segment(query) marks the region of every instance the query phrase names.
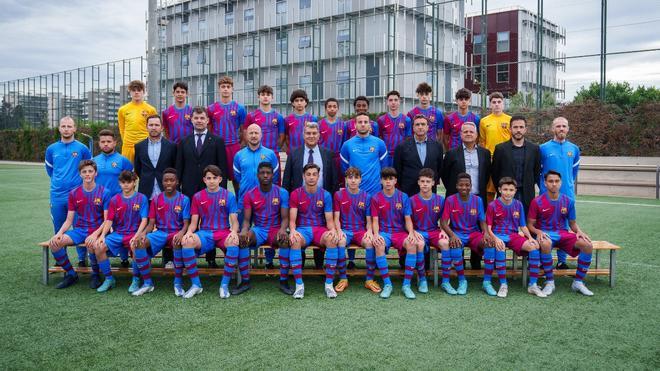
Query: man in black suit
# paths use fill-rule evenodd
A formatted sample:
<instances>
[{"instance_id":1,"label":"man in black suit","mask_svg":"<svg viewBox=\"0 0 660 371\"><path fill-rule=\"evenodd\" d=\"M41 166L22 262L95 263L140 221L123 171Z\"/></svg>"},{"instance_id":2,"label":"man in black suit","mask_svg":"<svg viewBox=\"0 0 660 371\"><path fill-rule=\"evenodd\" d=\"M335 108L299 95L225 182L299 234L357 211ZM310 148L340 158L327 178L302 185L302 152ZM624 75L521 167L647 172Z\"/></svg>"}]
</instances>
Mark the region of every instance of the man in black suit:
<instances>
[{"instance_id":1,"label":"man in black suit","mask_svg":"<svg viewBox=\"0 0 660 371\"><path fill-rule=\"evenodd\" d=\"M537 144L530 142L525 139L526 129L526 120L524 116L513 116L510 121L510 128L512 137L510 141L504 142L497 145L494 150L492 166L492 179L495 186L499 185L499 180L504 177L511 177L516 180L518 186L515 198L521 201L525 208L525 212L528 212L530 203L535 196L535 186L539 179L541 163L540 149Z\"/></svg>"},{"instance_id":2,"label":"man in black suit","mask_svg":"<svg viewBox=\"0 0 660 371\"><path fill-rule=\"evenodd\" d=\"M326 190L333 196L338 187L338 175L333 163L333 153L324 148L318 146L320 134L318 123L314 122L307 122L303 133L305 145L290 153L286 162L282 185L289 193L303 185L303 167L309 163L314 163L320 167L320 173L318 186ZM314 260L316 269L322 269L324 256L322 251L318 249L314 251Z\"/></svg>"},{"instance_id":3,"label":"man in black suit","mask_svg":"<svg viewBox=\"0 0 660 371\"><path fill-rule=\"evenodd\" d=\"M400 187L400 190L411 197L420 191L419 186L417 181L419 172L422 168L429 168L435 171L436 177L436 184L438 184L443 165L443 146L432 138L428 138L428 119L423 115L416 115L413 119L413 132L414 136L403 141L396 148L394 154L394 167L398 175L397 183ZM437 192L434 186L433 193Z\"/></svg>"},{"instance_id":4,"label":"man in black suit","mask_svg":"<svg viewBox=\"0 0 660 371\"><path fill-rule=\"evenodd\" d=\"M216 165L221 169L222 175L221 187L227 188L227 165L225 148L225 144L223 139L208 132L208 124L209 120L207 112L204 107L197 106L193 109L191 118L194 128L193 134L182 139L178 146L177 150L176 165L177 175L180 180L182 192L184 194L192 199L193 195L204 188L202 172L205 167L209 165ZM209 264L209 267L216 268L215 255L215 250L212 250L206 254L206 259Z\"/></svg>"},{"instance_id":5,"label":"man in black suit","mask_svg":"<svg viewBox=\"0 0 660 371\"><path fill-rule=\"evenodd\" d=\"M477 145L477 132L476 125L471 122L465 122L461 128L461 133L462 145L447 152L443 162L443 168L441 177L446 189L446 197L458 192L456 188L458 174L465 172L471 176L472 189L471 193L477 195L482 199L485 213L487 205L487 185L490 177L491 165L491 155L489 150ZM471 254L471 268L476 269L481 269L481 257L476 254Z\"/></svg>"}]
</instances>

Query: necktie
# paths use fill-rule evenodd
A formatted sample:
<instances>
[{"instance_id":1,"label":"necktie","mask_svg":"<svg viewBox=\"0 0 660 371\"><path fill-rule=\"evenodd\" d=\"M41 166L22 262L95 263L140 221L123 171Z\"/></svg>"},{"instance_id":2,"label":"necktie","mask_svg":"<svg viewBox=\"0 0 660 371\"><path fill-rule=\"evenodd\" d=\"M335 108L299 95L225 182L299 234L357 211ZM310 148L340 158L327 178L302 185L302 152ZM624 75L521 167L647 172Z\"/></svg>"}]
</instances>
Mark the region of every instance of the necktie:
<instances>
[{"instance_id":1,"label":"necktie","mask_svg":"<svg viewBox=\"0 0 660 371\"><path fill-rule=\"evenodd\" d=\"M204 134L196 134L197 137L196 148L198 155L201 154L203 144L202 139L202 135Z\"/></svg>"},{"instance_id":2,"label":"necktie","mask_svg":"<svg viewBox=\"0 0 660 371\"><path fill-rule=\"evenodd\" d=\"M314 163L313 155L313 151L311 148L309 151L308 161L307 159L307 164Z\"/></svg>"}]
</instances>

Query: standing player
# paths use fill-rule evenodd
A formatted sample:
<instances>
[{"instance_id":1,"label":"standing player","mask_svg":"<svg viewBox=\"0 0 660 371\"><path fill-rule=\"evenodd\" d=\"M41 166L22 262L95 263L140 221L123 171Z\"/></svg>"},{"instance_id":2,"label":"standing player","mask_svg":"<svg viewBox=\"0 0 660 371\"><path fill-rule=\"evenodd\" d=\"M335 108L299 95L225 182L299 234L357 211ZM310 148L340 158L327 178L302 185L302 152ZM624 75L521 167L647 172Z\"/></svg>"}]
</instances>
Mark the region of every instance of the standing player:
<instances>
[{"instance_id":1,"label":"standing player","mask_svg":"<svg viewBox=\"0 0 660 371\"><path fill-rule=\"evenodd\" d=\"M490 114L481 119L478 129L479 137L479 144L489 150L491 154L491 160L496 146L511 139L510 124L511 117L503 112L504 106L504 98L501 92L494 92L489 96ZM488 180L487 199L489 202L495 198L495 189L492 180Z\"/></svg>"},{"instance_id":2,"label":"standing player","mask_svg":"<svg viewBox=\"0 0 660 371\"><path fill-rule=\"evenodd\" d=\"M213 134L222 138L225 142L225 147L228 173L227 176L233 183L234 189L238 189L239 181L235 179L233 171L234 158L236 154L241 148L241 128L246 118L246 111L245 107L233 100L233 81L231 77L227 76L223 76L218 82L220 97L220 101L210 105L207 110L210 120L210 129Z\"/></svg>"},{"instance_id":3,"label":"standing player","mask_svg":"<svg viewBox=\"0 0 660 371\"><path fill-rule=\"evenodd\" d=\"M285 118L285 132L287 144L286 151L289 155L304 144L303 137L303 130L308 122L318 122L318 117L305 111L309 101L307 94L304 90L299 89L293 91L290 97L290 102L294 111L290 115Z\"/></svg>"},{"instance_id":4,"label":"standing player","mask_svg":"<svg viewBox=\"0 0 660 371\"><path fill-rule=\"evenodd\" d=\"M79 174L79 164L81 161L91 159L91 153L89 149L79 141L75 140L76 124L74 120L69 116L65 116L60 120L58 129L60 134L60 140L48 146L45 155L45 168L47 173L51 180L50 189L50 210L55 234L60 230L68 215L68 198L71 191L82 184L83 182ZM77 246L78 266L82 267L86 266L87 247Z\"/></svg>"},{"instance_id":5,"label":"standing player","mask_svg":"<svg viewBox=\"0 0 660 371\"><path fill-rule=\"evenodd\" d=\"M576 221L575 201L569 197L560 193L562 180L559 172L552 170L545 172L544 179L546 192L535 198L531 203L527 223L531 232L536 236L541 249L541 261L545 274L546 282L542 291L547 296L551 295L555 288L551 250L553 246L563 250L572 257L578 257L578 263L575 278L570 289L586 296L594 296L592 292L586 287L583 281L590 267L593 249L590 237L580 229Z\"/></svg>"},{"instance_id":6,"label":"standing player","mask_svg":"<svg viewBox=\"0 0 660 371\"><path fill-rule=\"evenodd\" d=\"M417 86L416 91L417 98L419 99L419 105L410 110L407 115L412 121L416 115L422 114L428 119L429 131L429 137L434 139L443 144L442 134L444 118L442 110L431 105L432 93L432 88L427 82L422 82Z\"/></svg>"},{"instance_id":7,"label":"standing player","mask_svg":"<svg viewBox=\"0 0 660 371\"><path fill-rule=\"evenodd\" d=\"M406 116L399 112L400 102L400 95L398 91L392 90L386 96L388 112L378 118L377 122L380 136L385 142L388 153L385 166L392 167L395 148L407 137L412 136L412 118Z\"/></svg>"},{"instance_id":8,"label":"standing player","mask_svg":"<svg viewBox=\"0 0 660 371\"><path fill-rule=\"evenodd\" d=\"M174 282L174 291L176 296L181 297L185 292L182 285L183 264L181 246L182 239L188 228L190 220L190 198L177 191L178 180L175 168L166 168L163 172L163 178L162 182L164 192L155 197L149 205L149 223L138 240L140 242L134 250L135 258L141 273L144 283L142 287L133 293L134 296L140 296L154 290L153 282L150 277L151 259L168 245L173 249L175 275Z\"/></svg>"},{"instance_id":9,"label":"standing player","mask_svg":"<svg viewBox=\"0 0 660 371\"><path fill-rule=\"evenodd\" d=\"M486 216L488 232L492 244L484 248L484 268L483 289L490 296L507 297L508 287L506 279L506 248L513 250L517 255L528 254L529 260L530 281L528 287L528 292L539 297L546 297L537 284L540 262L539 244L531 235L526 225L524 206L521 201L514 198L517 190L517 183L512 177L503 177L498 184L498 191L501 196L488 205ZM500 288L496 293L492 285L491 280L493 268L496 269L500 283Z\"/></svg>"},{"instance_id":10,"label":"standing player","mask_svg":"<svg viewBox=\"0 0 660 371\"><path fill-rule=\"evenodd\" d=\"M239 241L238 234L239 226L237 216L237 206L234 194L221 187L222 176L220 168L214 165L208 165L203 171L204 181L206 188L195 194L192 200L190 225L182 240L182 256L187 273L192 282L192 286L182 297L191 298L203 291L197 268L196 258L200 255L215 249L216 245L225 250L225 259L224 274L220 285L219 294L221 298L229 298L230 294L228 277L235 271L239 250L238 245Z\"/></svg>"},{"instance_id":11,"label":"standing player","mask_svg":"<svg viewBox=\"0 0 660 371\"><path fill-rule=\"evenodd\" d=\"M284 118L273 108L271 104L273 97L273 88L267 85L263 85L258 90L259 108L247 115L243 127L247 127L253 123L259 125L262 131L262 145L265 147L274 151L279 161L279 152L285 141L285 135Z\"/></svg>"},{"instance_id":12,"label":"standing player","mask_svg":"<svg viewBox=\"0 0 660 371\"><path fill-rule=\"evenodd\" d=\"M117 144L114 132L108 129L104 129L99 132L99 148L103 152L92 159L97 165L98 173L96 178L96 182L101 185L109 191L112 197L121 192L118 180L119 175L123 170L133 171L133 166L128 159L115 151L116 144Z\"/></svg>"},{"instance_id":13,"label":"standing player","mask_svg":"<svg viewBox=\"0 0 660 371\"><path fill-rule=\"evenodd\" d=\"M449 237L449 249L448 254L442 253L442 287L449 295L465 295L467 291L467 282L464 275L463 258L463 249L465 245L471 249L473 254L481 254L486 244L484 233L487 229L483 203L481 198L471 193L471 176L466 173L459 173L457 177L457 182L456 186L458 193L448 196L445 202L442 217L442 228ZM449 281L449 272L453 261L459 283L457 290L453 288Z\"/></svg>"},{"instance_id":14,"label":"standing player","mask_svg":"<svg viewBox=\"0 0 660 371\"><path fill-rule=\"evenodd\" d=\"M479 116L469 110L469 107L471 99L471 91L462 87L457 92L455 96L458 110L447 115L444 120L443 131L443 137L445 150L448 151L454 148L461 146L462 142L460 136L463 123L468 122L473 122L477 128L477 133L479 130L479 126L480 120Z\"/></svg>"},{"instance_id":15,"label":"standing player","mask_svg":"<svg viewBox=\"0 0 660 371\"><path fill-rule=\"evenodd\" d=\"M145 230L147 223L149 204L147 197L135 190L137 175L130 171L122 171L118 178L122 193L114 196L110 201L107 216L104 222L102 231L95 246L95 253L98 259L101 272L105 277L103 284L98 288L97 292L105 292L115 287L116 282L112 275L108 256L127 256L129 250L135 249L139 241L139 237ZM141 270L134 258L133 267L133 279L128 291L132 294L140 289L140 275L145 279L145 284L151 281L149 273ZM113 232L109 233L112 227Z\"/></svg>"},{"instance_id":16,"label":"standing player","mask_svg":"<svg viewBox=\"0 0 660 371\"><path fill-rule=\"evenodd\" d=\"M66 218L54 236L48 241L52 254L58 265L65 270L65 277L55 288L60 289L66 288L78 282L78 276L71 265L65 247L84 243L87 249L93 250L98 237L101 233L102 225L107 211L110 198L108 191L95 183L96 165L92 160L81 160L78 166L79 176L82 180L82 185L69 192ZM96 289L100 284L98 277L99 268L94 254L90 254L93 273L90 279L90 287ZM69 230L72 225L73 229Z\"/></svg>"},{"instance_id":17,"label":"standing player","mask_svg":"<svg viewBox=\"0 0 660 371\"><path fill-rule=\"evenodd\" d=\"M353 103L355 114L355 116L347 122L347 127L345 141L357 135L357 116L361 114L367 114L368 116L369 104L370 104L368 98L364 96L359 96L354 99ZM377 123L373 121L369 120L370 124L370 134L377 136L379 132Z\"/></svg>"},{"instance_id":18,"label":"standing player","mask_svg":"<svg viewBox=\"0 0 660 371\"><path fill-rule=\"evenodd\" d=\"M291 246L290 259L296 286L292 297L301 300L304 296L304 284L302 278L302 253L305 247L314 244L320 248L326 248L326 270L325 293L328 298L333 298L337 296L333 286L333 279L336 267L337 247L338 240L334 225L332 210L332 197L329 192L318 186L320 167L313 163L305 165L303 169L304 185L291 193L290 202L290 216L289 223Z\"/></svg>"},{"instance_id":19,"label":"standing player","mask_svg":"<svg viewBox=\"0 0 660 371\"><path fill-rule=\"evenodd\" d=\"M122 154L132 162L134 159L134 145L148 137L146 125L147 118L152 115L157 115L156 109L144 101L145 87L144 82L137 80L132 80L128 86L128 91L131 97L131 101L120 107L118 111L118 126L122 142Z\"/></svg>"},{"instance_id":20,"label":"standing player","mask_svg":"<svg viewBox=\"0 0 660 371\"><path fill-rule=\"evenodd\" d=\"M162 112L161 117L166 137L172 142L177 144L185 137L192 134L194 130L191 120L192 116L192 107L187 104L188 85L184 82L175 82L173 86L174 104L170 106Z\"/></svg>"},{"instance_id":21,"label":"standing player","mask_svg":"<svg viewBox=\"0 0 660 371\"><path fill-rule=\"evenodd\" d=\"M258 164L257 177L259 181L259 186L253 188L243 196L243 210L242 229L239 236L240 241L239 267L242 277L241 284L236 289L231 291L231 295L238 295L250 289L249 278L249 248L267 244L274 248L279 248L280 272L280 290L288 295L293 295L293 290L288 286L289 259L290 255L289 240L286 228L289 224L289 194L285 189L273 184L275 169L271 163L265 161ZM252 219L255 225L250 229Z\"/></svg>"},{"instance_id":22,"label":"standing player","mask_svg":"<svg viewBox=\"0 0 660 371\"><path fill-rule=\"evenodd\" d=\"M336 169L341 169L341 164L340 151L345 139L347 129L346 122L342 121L340 117L338 117L339 103L336 98L328 98L325 102L325 108L326 116L319 122L320 134L320 138L319 145L333 153L333 163ZM338 171L339 176L338 176L340 187L344 185L344 175L342 171Z\"/></svg>"}]
</instances>

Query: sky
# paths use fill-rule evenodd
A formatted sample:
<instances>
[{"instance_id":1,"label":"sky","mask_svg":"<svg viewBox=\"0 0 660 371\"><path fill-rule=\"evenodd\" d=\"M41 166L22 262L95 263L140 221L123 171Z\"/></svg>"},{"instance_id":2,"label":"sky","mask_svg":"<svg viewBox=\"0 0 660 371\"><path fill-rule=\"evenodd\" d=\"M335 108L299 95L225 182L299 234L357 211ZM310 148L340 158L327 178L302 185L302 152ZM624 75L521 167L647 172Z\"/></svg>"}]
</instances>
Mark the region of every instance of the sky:
<instances>
[{"instance_id":1,"label":"sky","mask_svg":"<svg viewBox=\"0 0 660 371\"><path fill-rule=\"evenodd\" d=\"M56 1L20 0L0 0L3 15L0 19L0 33L2 40L0 51L0 81L8 80L56 72L99 63L144 55L146 47L146 24L147 0L78 0ZM660 48L660 0L608 0L608 52L642 49ZM562 47L567 56L598 53L600 49L600 0L545 0L544 17L567 29L566 45ZM607 79L615 81L628 81L633 85L660 86L660 51L607 57ZM579 88L599 79L599 57L567 60L566 72L559 75L566 80L566 98L570 100ZM519 5L535 12L537 0L489 0L488 4L489 10ZM466 12L478 12L481 8L481 0L466 0Z\"/></svg>"}]
</instances>

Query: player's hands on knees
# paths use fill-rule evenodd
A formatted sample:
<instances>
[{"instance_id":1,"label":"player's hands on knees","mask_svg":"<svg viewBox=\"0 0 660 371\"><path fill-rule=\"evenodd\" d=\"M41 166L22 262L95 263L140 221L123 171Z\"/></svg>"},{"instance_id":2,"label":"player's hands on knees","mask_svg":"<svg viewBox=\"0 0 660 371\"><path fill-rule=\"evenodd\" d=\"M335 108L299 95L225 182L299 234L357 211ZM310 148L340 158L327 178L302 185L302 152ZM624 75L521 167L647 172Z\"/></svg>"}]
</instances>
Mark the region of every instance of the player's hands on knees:
<instances>
[{"instance_id":1,"label":"player's hands on knees","mask_svg":"<svg viewBox=\"0 0 660 371\"><path fill-rule=\"evenodd\" d=\"M58 234L60 233L56 234L50 239L48 243L50 248L57 248L59 247L63 237L62 234Z\"/></svg>"},{"instance_id":2,"label":"player's hands on knees","mask_svg":"<svg viewBox=\"0 0 660 371\"><path fill-rule=\"evenodd\" d=\"M187 232L183 237L182 240L182 244L185 244L190 245L194 243L194 234L192 233Z\"/></svg>"},{"instance_id":3,"label":"player's hands on knees","mask_svg":"<svg viewBox=\"0 0 660 371\"><path fill-rule=\"evenodd\" d=\"M86 247L89 249L92 248L92 250L95 246L98 239L96 238L92 235L91 235L87 237L84 242Z\"/></svg>"},{"instance_id":4,"label":"player's hands on knees","mask_svg":"<svg viewBox=\"0 0 660 371\"><path fill-rule=\"evenodd\" d=\"M173 247L180 247L182 239L184 235L184 233L180 231L173 236L172 243Z\"/></svg>"},{"instance_id":5,"label":"player's hands on knees","mask_svg":"<svg viewBox=\"0 0 660 371\"><path fill-rule=\"evenodd\" d=\"M233 231L228 235L227 239L228 244L233 246L239 244L239 236L237 232Z\"/></svg>"},{"instance_id":6,"label":"player's hands on knees","mask_svg":"<svg viewBox=\"0 0 660 371\"><path fill-rule=\"evenodd\" d=\"M504 251L506 246L505 245L503 241L499 238L495 237L495 246L498 251Z\"/></svg>"},{"instance_id":7,"label":"player's hands on knees","mask_svg":"<svg viewBox=\"0 0 660 371\"><path fill-rule=\"evenodd\" d=\"M99 249L105 247L105 237L99 237L93 245L92 248Z\"/></svg>"},{"instance_id":8,"label":"player's hands on knees","mask_svg":"<svg viewBox=\"0 0 660 371\"><path fill-rule=\"evenodd\" d=\"M540 232L537 236L537 240L540 246L541 245L546 241L550 241L551 240L549 236L544 232L540 231Z\"/></svg>"},{"instance_id":9,"label":"player's hands on knees","mask_svg":"<svg viewBox=\"0 0 660 371\"><path fill-rule=\"evenodd\" d=\"M246 231L242 231L239 235L239 247L240 247L244 248L248 246L249 242L249 239L248 234Z\"/></svg>"},{"instance_id":10,"label":"player's hands on knees","mask_svg":"<svg viewBox=\"0 0 660 371\"><path fill-rule=\"evenodd\" d=\"M577 234L576 232L576 236L578 239L582 239L590 243L592 242L589 236L585 233L581 231L580 230Z\"/></svg>"},{"instance_id":11,"label":"player's hands on knees","mask_svg":"<svg viewBox=\"0 0 660 371\"><path fill-rule=\"evenodd\" d=\"M456 235L449 237L449 247L452 248L458 248L462 247L462 242Z\"/></svg>"},{"instance_id":12,"label":"player's hands on knees","mask_svg":"<svg viewBox=\"0 0 660 371\"><path fill-rule=\"evenodd\" d=\"M379 236L375 238L373 243L374 245L374 247L380 248L384 248L385 246L385 242L382 236Z\"/></svg>"}]
</instances>

